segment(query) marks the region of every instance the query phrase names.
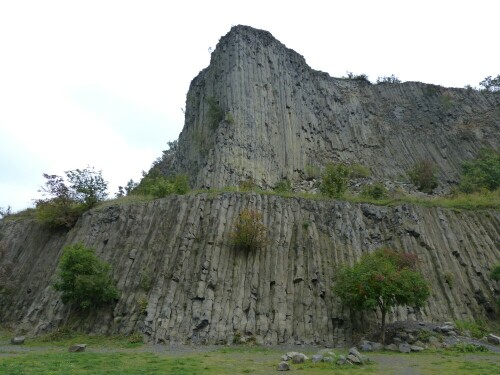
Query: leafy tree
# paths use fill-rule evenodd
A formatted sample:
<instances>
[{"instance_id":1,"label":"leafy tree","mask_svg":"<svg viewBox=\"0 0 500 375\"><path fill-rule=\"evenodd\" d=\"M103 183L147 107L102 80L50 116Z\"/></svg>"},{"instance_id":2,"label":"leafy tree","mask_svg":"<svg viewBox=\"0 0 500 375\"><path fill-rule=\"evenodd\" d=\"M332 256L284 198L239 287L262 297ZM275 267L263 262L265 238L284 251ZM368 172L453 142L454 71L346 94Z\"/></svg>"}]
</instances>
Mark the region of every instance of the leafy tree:
<instances>
[{"instance_id":1,"label":"leafy tree","mask_svg":"<svg viewBox=\"0 0 500 375\"><path fill-rule=\"evenodd\" d=\"M121 186L118 187L118 191L119 192L115 193L116 198L118 198L126 196L132 193L132 192L138 185L139 184L132 180L134 179L130 179L125 187Z\"/></svg>"},{"instance_id":2,"label":"leafy tree","mask_svg":"<svg viewBox=\"0 0 500 375\"><path fill-rule=\"evenodd\" d=\"M385 342L386 313L394 306L412 305L417 307L422 306L429 295L429 288L423 277L416 270L417 259L414 255L401 253L388 249L380 249L371 253L363 255L359 261L352 266L345 265L340 267L335 282L334 293L338 295L346 306L358 311L369 310L377 308L381 311L381 341Z\"/></svg>"},{"instance_id":3,"label":"leafy tree","mask_svg":"<svg viewBox=\"0 0 500 375\"><path fill-rule=\"evenodd\" d=\"M208 96L206 100L208 104L208 109L207 116L208 122L211 127L211 128L215 129L224 118L225 115L224 112L220 106L218 101L212 96Z\"/></svg>"},{"instance_id":4,"label":"leafy tree","mask_svg":"<svg viewBox=\"0 0 500 375\"><path fill-rule=\"evenodd\" d=\"M58 281L54 284L55 289L62 292L62 301L81 310L87 310L93 307L99 307L112 302L118 298L118 291L115 287L109 274L111 269L110 265L105 262L100 260L95 254L94 249L86 247L81 243L77 243L73 245L65 247L58 268Z\"/></svg>"},{"instance_id":5,"label":"leafy tree","mask_svg":"<svg viewBox=\"0 0 500 375\"><path fill-rule=\"evenodd\" d=\"M234 247L243 251L254 251L265 245L267 229L262 222L262 214L258 211L250 209L245 209L240 213L231 236L231 240Z\"/></svg>"},{"instance_id":6,"label":"leafy tree","mask_svg":"<svg viewBox=\"0 0 500 375\"><path fill-rule=\"evenodd\" d=\"M486 189L492 191L500 188L500 152L493 149L484 148L480 150L476 159L472 161L464 163L462 167L463 172L460 184L460 188L463 192L470 193L482 189Z\"/></svg>"},{"instance_id":7,"label":"leafy tree","mask_svg":"<svg viewBox=\"0 0 500 375\"><path fill-rule=\"evenodd\" d=\"M76 222L81 214L85 211L106 198L107 183L103 180L101 171L97 172L89 168L65 171L67 179L72 185L68 186L64 178L57 175L42 174L46 180L45 185L39 190L45 198L35 200L36 212L36 217L39 222L52 228L71 228Z\"/></svg>"},{"instance_id":8,"label":"leafy tree","mask_svg":"<svg viewBox=\"0 0 500 375\"><path fill-rule=\"evenodd\" d=\"M482 81L478 84L482 87L487 91L496 92L500 91L500 75L497 75L497 77L493 78L490 76L487 77Z\"/></svg>"},{"instance_id":9,"label":"leafy tree","mask_svg":"<svg viewBox=\"0 0 500 375\"><path fill-rule=\"evenodd\" d=\"M428 160L419 160L408 173L411 182L416 186L418 190L430 194L438 186L438 182L436 174L436 166L432 161Z\"/></svg>"},{"instance_id":10,"label":"leafy tree","mask_svg":"<svg viewBox=\"0 0 500 375\"><path fill-rule=\"evenodd\" d=\"M338 198L342 197L348 186L350 174L350 170L346 165L342 164L335 164L331 163L326 166L324 171L322 175L322 181L320 187L320 191L325 195L329 197Z\"/></svg>"},{"instance_id":11,"label":"leafy tree","mask_svg":"<svg viewBox=\"0 0 500 375\"><path fill-rule=\"evenodd\" d=\"M105 200L107 196L107 187L108 183L102 178L102 171L95 171L94 168L86 167L88 168L74 170L65 172L69 182L71 183L70 189L72 197L75 201L84 204L88 209L94 206L99 202Z\"/></svg>"}]
</instances>

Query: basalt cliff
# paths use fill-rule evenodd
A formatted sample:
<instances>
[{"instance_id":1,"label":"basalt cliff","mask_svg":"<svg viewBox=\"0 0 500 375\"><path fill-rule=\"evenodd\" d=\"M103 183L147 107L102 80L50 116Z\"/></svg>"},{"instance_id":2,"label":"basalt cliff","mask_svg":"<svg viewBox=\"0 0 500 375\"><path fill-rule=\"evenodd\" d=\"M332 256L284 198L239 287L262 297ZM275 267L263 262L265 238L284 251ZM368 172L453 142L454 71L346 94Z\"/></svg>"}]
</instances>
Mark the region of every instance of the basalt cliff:
<instances>
[{"instance_id":1,"label":"basalt cliff","mask_svg":"<svg viewBox=\"0 0 500 375\"><path fill-rule=\"evenodd\" d=\"M379 206L324 199L310 199L246 192L200 192L143 202L107 202L83 215L69 232L51 232L30 219L0 221L1 266L5 276L14 287L0 297L0 316L2 323L36 334L52 331L66 322L69 310L53 287L57 265L65 245L81 242L96 249L97 255L112 265L112 275L121 294L117 303L75 318L80 329L96 333L142 333L146 340L158 343L231 343L235 337L247 337L264 344L297 343L344 345L352 341L354 331L364 324L375 324L375 314L353 316L332 292L335 267L344 262L353 262L366 252L385 246L416 254L420 260L418 267L432 287L432 295L423 308L396 308L389 319L440 321L456 319L495 318L494 300L500 293L499 286L488 277L492 265L500 261L500 213L496 211L462 211L411 205ZM212 55L212 63L193 80L187 96L185 125L176 148L153 167L166 174L186 173L197 189L235 186L249 179L265 190L286 179L297 185L309 179L310 172L330 162L360 163L370 169L374 178L385 181L398 180L418 159L432 159L437 165L441 186L451 186L458 180L462 161L473 158L482 146L498 148L500 141L500 97L493 93L447 88L415 82L373 85L363 80L333 78L306 65L304 58L274 39L270 33L239 25L222 38ZM246 208L261 211L269 240L263 248L253 252L238 252L231 246L230 235L240 212Z\"/></svg>"}]
</instances>

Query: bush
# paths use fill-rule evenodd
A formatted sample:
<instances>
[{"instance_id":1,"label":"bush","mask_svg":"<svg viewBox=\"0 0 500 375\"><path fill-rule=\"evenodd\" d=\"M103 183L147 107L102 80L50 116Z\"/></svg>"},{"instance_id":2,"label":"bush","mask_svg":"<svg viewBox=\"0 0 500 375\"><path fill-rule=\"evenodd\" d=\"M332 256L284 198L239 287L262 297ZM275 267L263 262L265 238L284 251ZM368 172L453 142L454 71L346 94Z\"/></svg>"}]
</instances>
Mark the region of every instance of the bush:
<instances>
[{"instance_id":1,"label":"bush","mask_svg":"<svg viewBox=\"0 0 500 375\"><path fill-rule=\"evenodd\" d=\"M95 171L94 168L86 167L88 168L74 170L65 172L68 180L71 184L70 189L71 195L73 200L84 205L88 208L95 206L99 202L105 200L107 196L107 187L108 183L102 178L102 171Z\"/></svg>"},{"instance_id":2,"label":"bush","mask_svg":"<svg viewBox=\"0 0 500 375\"><path fill-rule=\"evenodd\" d=\"M480 150L476 159L472 161L464 163L462 167L463 172L460 184L460 190L466 193L470 193L484 189L492 191L500 188L500 152L493 149L484 148Z\"/></svg>"},{"instance_id":3,"label":"bush","mask_svg":"<svg viewBox=\"0 0 500 375\"><path fill-rule=\"evenodd\" d=\"M292 192L292 186L291 182L287 179L284 179L278 183L274 188L273 190L277 193L283 194Z\"/></svg>"},{"instance_id":4,"label":"bush","mask_svg":"<svg viewBox=\"0 0 500 375\"><path fill-rule=\"evenodd\" d=\"M254 251L259 249L266 244L266 237L267 229L262 222L262 213L251 209L245 209L240 213L231 236L231 240L234 247L239 250L246 251Z\"/></svg>"},{"instance_id":5,"label":"bush","mask_svg":"<svg viewBox=\"0 0 500 375\"><path fill-rule=\"evenodd\" d=\"M132 192L132 194L144 195L159 198L165 197L172 194L177 194L182 195L187 193L190 190L188 177L185 175L178 175L168 178L164 176L156 169L152 169L148 174L143 174L143 178L137 187Z\"/></svg>"},{"instance_id":6,"label":"bush","mask_svg":"<svg viewBox=\"0 0 500 375\"><path fill-rule=\"evenodd\" d=\"M88 310L94 307L99 307L112 302L118 298L118 291L113 284L110 275L110 265L100 260L95 254L94 249L85 247L82 243L77 243L73 245L65 247L57 270L58 281L54 284L55 289L62 292L62 299L63 303L73 306L80 310Z\"/></svg>"},{"instance_id":7,"label":"bush","mask_svg":"<svg viewBox=\"0 0 500 375\"><path fill-rule=\"evenodd\" d=\"M360 82L371 84L371 83L369 80L367 75L365 74L355 74L351 72L347 71L349 72L346 72L346 76L342 78L344 78L357 81Z\"/></svg>"},{"instance_id":8,"label":"bush","mask_svg":"<svg viewBox=\"0 0 500 375\"><path fill-rule=\"evenodd\" d=\"M377 200L386 199L388 198L388 191L383 184L379 183L376 183L372 185L367 185L363 186L361 193L361 195L365 197L370 198Z\"/></svg>"},{"instance_id":9,"label":"bush","mask_svg":"<svg viewBox=\"0 0 500 375\"><path fill-rule=\"evenodd\" d=\"M350 175L350 170L346 165L342 164L328 164L325 168L325 170L322 175L322 181L320 187L320 192L328 197L337 198L341 198L347 189Z\"/></svg>"},{"instance_id":10,"label":"bush","mask_svg":"<svg viewBox=\"0 0 500 375\"><path fill-rule=\"evenodd\" d=\"M418 190L430 194L438 186L438 182L436 174L436 167L432 161L428 160L419 160L414 166L408 173L411 182L416 186Z\"/></svg>"},{"instance_id":11,"label":"bush","mask_svg":"<svg viewBox=\"0 0 500 375\"><path fill-rule=\"evenodd\" d=\"M207 117L210 127L213 129L217 128L220 122L224 119L225 115L224 111L221 108L218 102L213 96L210 96L206 98L208 104L208 108Z\"/></svg>"},{"instance_id":12,"label":"bush","mask_svg":"<svg viewBox=\"0 0 500 375\"><path fill-rule=\"evenodd\" d=\"M401 80L397 78L393 73L391 76L386 76L378 77L376 83L379 84L383 84L387 83L392 84L397 83L401 83Z\"/></svg>"},{"instance_id":13,"label":"bush","mask_svg":"<svg viewBox=\"0 0 500 375\"><path fill-rule=\"evenodd\" d=\"M470 353L485 352L489 352L489 349L482 345L469 343L465 342L460 342L453 346L453 350L462 353Z\"/></svg>"},{"instance_id":14,"label":"bush","mask_svg":"<svg viewBox=\"0 0 500 375\"><path fill-rule=\"evenodd\" d=\"M360 164L355 163L355 164L350 165L349 169L350 171L350 177L355 178L365 178L370 176L370 170L362 165Z\"/></svg>"},{"instance_id":15,"label":"bush","mask_svg":"<svg viewBox=\"0 0 500 375\"><path fill-rule=\"evenodd\" d=\"M36 202L36 218L37 222L52 229L69 229L73 227L83 212L85 212L87 208L83 204L79 204L73 201L68 201L63 198L56 198L49 200L40 200Z\"/></svg>"},{"instance_id":16,"label":"bush","mask_svg":"<svg viewBox=\"0 0 500 375\"><path fill-rule=\"evenodd\" d=\"M498 281L500 281L500 263L497 263L493 268L490 274L490 276L493 280Z\"/></svg>"},{"instance_id":17,"label":"bush","mask_svg":"<svg viewBox=\"0 0 500 375\"><path fill-rule=\"evenodd\" d=\"M485 336L488 332L488 328L486 323L482 320L469 321L461 320L454 321L456 329L461 333L464 333L465 331L469 331L470 335L475 338L481 338Z\"/></svg>"}]
</instances>

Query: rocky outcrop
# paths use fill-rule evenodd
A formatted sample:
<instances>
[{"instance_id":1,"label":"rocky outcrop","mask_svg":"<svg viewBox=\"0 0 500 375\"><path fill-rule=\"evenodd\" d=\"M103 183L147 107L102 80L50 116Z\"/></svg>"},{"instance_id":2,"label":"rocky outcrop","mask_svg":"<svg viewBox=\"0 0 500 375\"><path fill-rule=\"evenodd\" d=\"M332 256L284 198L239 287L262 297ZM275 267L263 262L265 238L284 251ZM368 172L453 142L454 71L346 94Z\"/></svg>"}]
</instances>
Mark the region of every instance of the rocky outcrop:
<instances>
[{"instance_id":1,"label":"rocky outcrop","mask_svg":"<svg viewBox=\"0 0 500 375\"><path fill-rule=\"evenodd\" d=\"M401 179L417 160L428 159L436 163L441 184L446 186L458 182L462 161L474 158L481 147L500 147L500 96L494 93L443 87L415 82L388 84L370 84L363 80L332 78L328 74L311 69L301 55L287 48L268 32L237 25L226 36L222 37L212 55L210 65L193 80L187 95L185 125L179 138L178 153L174 159L168 158L157 166L165 173L188 173L194 188L234 186L249 178L262 188L272 187L285 178L295 182L317 175L327 162L359 163L369 168L375 178L390 180Z\"/></svg>"},{"instance_id":2,"label":"rocky outcrop","mask_svg":"<svg viewBox=\"0 0 500 375\"><path fill-rule=\"evenodd\" d=\"M87 212L69 233L49 232L31 220L0 222L0 236L3 255L0 264L13 263L16 267L7 277L15 286L8 296L2 295L0 306L0 321L38 333L49 331L64 323L68 312L52 285L63 246L80 241L96 249L98 256L112 264L114 280L122 294L117 304L79 318L78 327L83 330L102 333L129 333L138 331L154 342L219 343L231 342L235 336L251 337L259 343L311 343L341 345L351 341L353 325L374 322L374 316L359 317L353 320L331 291L336 266L344 262L354 262L363 253L385 245L418 255L421 271L432 286L432 295L423 309L403 308L393 311L392 320L419 319L434 321L480 317L494 314L491 304L496 287L488 276L490 267L499 260L500 218L498 212L469 212L405 205L385 207L328 200L308 200L267 195L224 193L219 195L203 194L170 197L144 203L107 205ZM238 215L246 207L262 212L269 240L263 249L248 253L235 251L228 241ZM454 275L453 280L447 279L448 272Z\"/></svg>"}]
</instances>

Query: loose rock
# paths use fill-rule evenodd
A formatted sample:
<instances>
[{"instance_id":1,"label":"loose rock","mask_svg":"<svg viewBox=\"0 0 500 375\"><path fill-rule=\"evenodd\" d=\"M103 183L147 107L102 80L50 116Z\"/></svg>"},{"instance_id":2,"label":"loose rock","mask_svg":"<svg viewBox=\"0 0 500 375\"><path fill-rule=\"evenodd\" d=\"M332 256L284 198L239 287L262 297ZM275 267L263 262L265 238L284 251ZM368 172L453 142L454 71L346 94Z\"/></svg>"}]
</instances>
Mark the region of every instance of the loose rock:
<instances>
[{"instance_id":1,"label":"loose rock","mask_svg":"<svg viewBox=\"0 0 500 375\"><path fill-rule=\"evenodd\" d=\"M11 344L16 345L20 345L24 344L25 340L25 336L16 336L11 339Z\"/></svg>"},{"instance_id":2,"label":"loose rock","mask_svg":"<svg viewBox=\"0 0 500 375\"><path fill-rule=\"evenodd\" d=\"M289 362L283 361L279 363L278 367L278 371L289 371L290 369L290 367L288 363Z\"/></svg>"},{"instance_id":3,"label":"loose rock","mask_svg":"<svg viewBox=\"0 0 500 375\"><path fill-rule=\"evenodd\" d=\"M88 344L75 344L70 346L68 351L71 352L84 352L87 345Z\"/></svg>"}]
</instances>

